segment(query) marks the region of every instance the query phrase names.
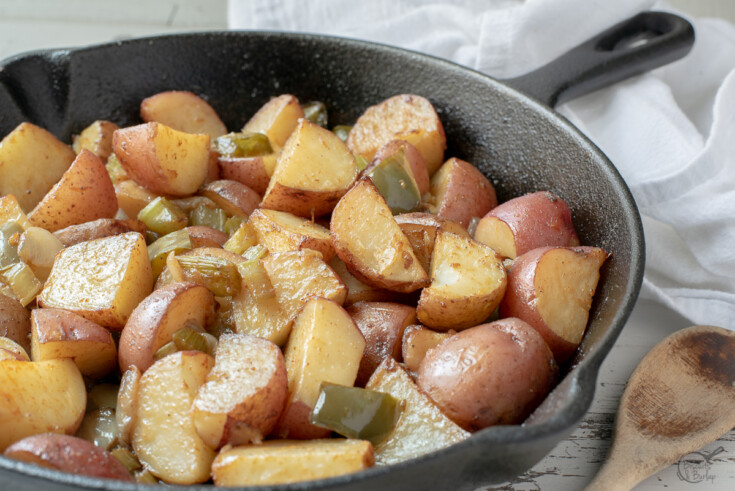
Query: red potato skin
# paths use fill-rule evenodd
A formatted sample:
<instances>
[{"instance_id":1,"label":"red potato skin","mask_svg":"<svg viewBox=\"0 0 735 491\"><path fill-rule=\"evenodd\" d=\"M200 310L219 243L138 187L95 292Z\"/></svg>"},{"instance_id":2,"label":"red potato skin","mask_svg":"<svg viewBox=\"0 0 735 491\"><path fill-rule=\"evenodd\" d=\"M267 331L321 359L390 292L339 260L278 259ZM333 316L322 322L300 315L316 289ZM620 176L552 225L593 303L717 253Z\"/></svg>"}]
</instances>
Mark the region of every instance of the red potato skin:
<instances>
[{"instance_id":1,"label":"red potato skin","mask_svg":"<svg viewBox=\"0 0 735 491\"><path fill-rule=\"evenodd\" d=\"M489 426L501 424L518 424L524 421L543 400L553 387L558 375L558 368L551 352L541 336L530 326L519 319L508 318L474 327L454 335L428 351L419 366L417 377L418 386L434 401L445 414L458 424L469 431L476 431Z\"/></svg>"},{"instance_id":2,"label":"red potato skin","mask_svg":"<svg viewBox=\"0 0 735 491\"><path fill-rule=\"evenodd\" d=\"M0 336L6 337L19 344L29 354L31 350L30 334L31 330L30 313L19 301L1 294L0 295Z\"/></svg>"},{"instance_id":3,"label":"red potato skin","mask_svg":"<svg viewBox=\"0 0 735 491\"><path fill-rule=\"evenodd\" d=\"M189 226L187 230L190 240L192 248L207 247L219 247L221 248L228 239L228 235L221 231L207 226Z\"/></svg>"},{"instance_id":4,"label":"red potato skin","mask_svg":"<svg viewBox=\"0 0 735 491\"><path fill-rule=\"evenodd\" d=\"M346 308L346 309L363 335L366 342L364 354L360 364L354 386L364 387L375 370L385 357L391 357L397 360L400 358L404 328L416 321L416 309L411 306L388 302L358 302Z\"/></svg>"},{"instance_id":5,"label":"red potato skin","mask_svg":"<svg viewBox=\"0 0 735 491\"><path fill-rule=\"evenodd\" d=\"M401 140L392 140L379 149L369 166L363 170L362 175L366 175L372 168L383 160L400 151L403 150L407 160L411 167L412 173L418 187L421 197L430 191L430 177L423 157L411 143Z\"/></svg>"},{"instance_id":6,"label":"red potato skin","mask_svg":"<svg viewBox=\"0 0 735 491\"><path fill-rule=\"evenodd\" d=\"M233 157L229 158L221 157L219 159L220 178L237 181L249 187L262 196L265 192L270 181L270 177L267 172L262 157L257 156L255 157Z\"/></svg>"},{"instance_id":7,"label":"red potato skin","mask_svg":"<svg viewBox=\"0 0 735 491\"><path fill-rule=\"evenodd\" d=\"M251 188L237 181L222 179L210 183L205 186L202 194L211 199L226 211L231 214L238 214L245 217L249 216L259 205L261 200L261 196ZM227 210L222 204L218 203L219 199L230 203Z\"/></svg>"},{"instance_id":8,"label":"red potato skin","mask_svg":"<svg viewBox=\"0 0 735 491\"><path fill-rule=\"evenodd\" d=\"M484 216L496 217L506 223L512 231L515 239L516 255L519 256L533 249L548 246L579 246L580 242L573 224L570 210L566 203L560 198L547 191L541 191L512 199L494 208Z\"/></svg>"},{"instance_id":9,"label":"red potato skin","mask_svg":"<svg viewBox=\"0 0 735 491\"><path fill-rule=\"evenodd\" d=\"M134 482L130 474L121 462L109 452L84 439L67 435L47 433L28 437L14 443L5 450L4 456L17 460L38 464L53 469L66 472L94 477Z\"/></svg>"},{"instance_id":10,"label":"red potato skin","mask_svg":"<svg viewBox=\"0 0 735 491\"><path fill-rule=\"evenodd\" d=\"M453 157L444 164L453 166L447 178L446 190L436 212L438 216L452 220L459 223L466 229L473 217L482 217L498 205L496 191L488 179L473 165L465 161Z\"/></svg>"},{"instance_id":11,"label":"red potato skin","mask_svg":"<svg viewBox=\"0 0 735 491\"><path fill-rule=\"evenodd\" d=\"M311 423L311 416L312 408L303 402L296 399L286 406L273 432L273 434L280 438L305 440L312 439L328 438L331 434L331 430L317 426Z\"/></svg>"},{"instance_id":12,"label":"red potato skin","mask_svg":"<svg viewBox=\"0 0 735 491\"><path fill-rule=\"evenodd\" d=\"M539 332L555 356L557 362L562 363L569 359L579 345L570 342L557 335L546 323L535 306L535 291L534 282L537 265L545 253L554 247L544 247L534 249L519 257L515 260L507 276L508 284L505 295L499 307L499 314L501 318L508 317L518 317L526 322ZM574 249L583 250L587 247L578 247Z\"/></svg>"}]
</instances>

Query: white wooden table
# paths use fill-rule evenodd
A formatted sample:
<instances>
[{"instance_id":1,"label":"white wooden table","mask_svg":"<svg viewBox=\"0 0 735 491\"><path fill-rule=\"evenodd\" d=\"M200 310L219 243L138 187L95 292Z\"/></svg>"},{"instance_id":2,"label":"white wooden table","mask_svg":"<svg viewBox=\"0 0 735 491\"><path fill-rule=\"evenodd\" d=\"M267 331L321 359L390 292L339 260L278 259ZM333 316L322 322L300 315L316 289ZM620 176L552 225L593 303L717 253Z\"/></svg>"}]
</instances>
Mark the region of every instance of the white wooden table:
<instances>
[{"instance_id":1,"label":"white wooden table","mask_svg":"<svg viewBox=\"0 0 735 491\"><path fill-rule=\"evenodd\" d=\"M125 0L124 5L117 1L95 0L0 0L0 58L34 49L85 45L132 37L196 30L212 30L226 28L227 0ZM691 324L664 307L648 302L640 301L612 351L602 366L592 407L579 426L568 439L558 444L548 456L527 473L510 482L490 489L568 491L583 489L598 469L607 452L618 402L628 377L645 353L667 335ZM731 432L719 440L690 455L639 485L637 490L735 490L735 432ZM669 0L674 6L699 15L719 15L735 21L735 2L728 0Z\"/></svg>"}]
</instances>

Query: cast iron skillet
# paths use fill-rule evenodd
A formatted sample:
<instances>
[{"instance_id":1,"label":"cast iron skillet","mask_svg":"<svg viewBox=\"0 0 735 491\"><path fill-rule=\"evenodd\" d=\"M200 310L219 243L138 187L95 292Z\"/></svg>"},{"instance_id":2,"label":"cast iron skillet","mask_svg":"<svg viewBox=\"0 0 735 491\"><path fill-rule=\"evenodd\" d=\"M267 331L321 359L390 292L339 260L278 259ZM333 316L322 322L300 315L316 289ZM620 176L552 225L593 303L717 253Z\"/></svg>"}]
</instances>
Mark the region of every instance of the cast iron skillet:
<instances>
[{"instance_id":1,"label":"cast iron skillet","mask_svg":"<svg viewBox=\"0 0 735 491\"><path fill-rule=\"evenodd\" d=\"M238 129L271 95L294 93L303 101L320 100L328 104L331 124L352 123L367 107L398 93L426 95L437 107L448 137L448 154L476 164L495 183L500 201L535 190L551 190L569 202L582 243L601 246L614 254L602 271L602 280L592 308L588 332L563 381L524 425L487 428L458 445L388 468L374 468L358 474L294 485L290 489L466 489L507 480L529 469L572 431L592 402L599 366L610 349L634 306L643 276L644 242L640 217L630 192L613 165L589 140L549 106L672 61L688 53L694 38L693 28L680 17L661 13L644 13L616 26L537 71L505 83L439 59L382 45L315 35L262 32L223 32L177 35L135 40L80 49L36 52L9 59L0 65L0 137L25 119L46 128L65 141L95 119L109 119L121 125L139 124L139 102L146 96L169 89L190 90L206 97L230 129ZM70 475L0 457L0 480L11 490L82 488L133 489L123 483Z\"/></svg>"}]
</instances>

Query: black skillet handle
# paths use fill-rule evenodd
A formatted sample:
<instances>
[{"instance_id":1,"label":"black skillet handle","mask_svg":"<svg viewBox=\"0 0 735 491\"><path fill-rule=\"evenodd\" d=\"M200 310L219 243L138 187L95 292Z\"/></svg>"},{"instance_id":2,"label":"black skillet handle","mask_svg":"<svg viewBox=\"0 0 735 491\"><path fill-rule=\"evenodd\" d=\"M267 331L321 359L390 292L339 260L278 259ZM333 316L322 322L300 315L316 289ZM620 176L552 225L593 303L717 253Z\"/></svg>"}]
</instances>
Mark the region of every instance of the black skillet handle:
<instances>
[{"instance_id":1,"label":"black skillet handle","mask_svg":"<svg viewBox=\"0 0 735 491\"><path fill-rule=\"evenodd\" d=\"M644 12L620 23L594 37L549 63L527 74L503 82L551 107L561 103L669 63L685 56L694 45L694 29L688 21L674 14L661 12Z\"/></svg>"}]
</instances>

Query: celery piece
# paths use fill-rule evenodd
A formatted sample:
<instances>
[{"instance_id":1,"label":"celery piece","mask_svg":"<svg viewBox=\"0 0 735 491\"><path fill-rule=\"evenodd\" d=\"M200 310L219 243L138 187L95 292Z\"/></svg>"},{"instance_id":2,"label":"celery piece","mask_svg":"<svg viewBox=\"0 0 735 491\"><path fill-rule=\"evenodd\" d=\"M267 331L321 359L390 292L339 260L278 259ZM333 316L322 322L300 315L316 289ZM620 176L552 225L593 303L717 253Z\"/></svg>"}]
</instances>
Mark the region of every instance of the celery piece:
<instances>
[{"instance_id":1,"label":"celery piece","mask_svg":"<svg viewBox=\"0 0 735 491\"><path fill-rule=\"evenodd\" d=\"M328 116L326 107L324 103L317 101L313 101L301 105L306 119L318 125L327 128Z\"/></svg>"},{"instance_id":2,"label":"celery piece","mask_svg":"<svg viewBox=\"0 0 735 491\"><path fill-rule=\"evenodd\" d=\"M110 451L112 455L120 461L126 468L129 472L133 472L142 469L142 465L136 456L132 452L130 449L124 446L117 446Z\"/></svg>"},{"instance_id":3,"label":"celery piece","mask_svg":"<svg viewBox=\"0 0 735 491\"><path fill-rule=\"evenodd\" d=\"M154 279L158 277L165 265L169 253L173 252L177 254L184 251L192 248L188 230L186 228L169 233L161 237L148 246L148 252L153 272Z\"/></svg>"},{"instance_id":4,"label":"celery piece","mask_svg":"<svg viewBox=\"0 0 735 491\"><path fill-rule=\"evenodd\" d=\"M153 200L140 211L137 218L144 223L149 230L160 235L165 235L183 228L187 226L188 220L185 212L179 207L167 199L159 196Z\"/></svg>"},{"instance_id":5,"label":"celery piece","mask_svg":"<svg viewBox=\"0 0 735 491\"><path fill-rule=\"evenodd\" d=\"M190 219L191 225L196 226L196 225L207 226L224 232L227 215L221 208L204 205L198 205L190 214Z\"/></svg>"},{"instance_id":6,"label":"celery piece","mask_svg":"<svg viewBox=\"0 0 735 491\"><path fill-rule=\"evenodd\" d=\"M247 218L240 216L231 216L225 221L224 228L224 232L230 237L234 232L238 230L241 225L247 221Z\"/></svg>"},{"instance_id":7,"label":"celery piece","mask_svg":"<svg viewBox=\"0 0 735 491\"><path fill-rule=\"evenodd\" d=\"M76 433L77 437L82 438L106 450L112 448L117 442L117 424L115 416L115 409L107 407L89 412L85 415L79 428Z\"/></svg>"},{"instance_id":8,"label":"celery piece","mask_svg":"<svg viewBox=\"0 0 735 491\"><path fill-rule=\"evenodd\" d=\"M157 361L171 354L176 353L178 349L175 343L172 341L165 344L155 352L153 356L155 361Z\"/></svg>"},{"instance_id":9,"label":"celery piece","mask_svg":"<svg viewBox=\"0 0 735 491\"><path fill-rule=\"evenodd\" d=\"M334 127L332 131L344 142L346 142L348 136L350 131L352 128L352 126L344 125L338 125Z\"/></svg>"},{"instance_id":10,"label":"celery piece","mask_svg":"<svg viewBox=\"0 0 735 491\"><path fill-rule=\"evenodd\" d=\"M367 166L369 162L363 157L359 155L354 156L358 170L359 171L363 171Z\"/></svg>"},{"instance_id":11,"label":"celery piece","mask_svg":"<svg viewBox=\"0 0 735 491\"><path fill-rule=\"evenodd\" d=\"M387 437L397 422L401 408L398 400L389 394L356 387L347 387L334 384L322 383L319 396L311 414L311 422L316 425L330 429L348 438L356 438L368 440L375 444Z\"/></svg>"},{"instance_id":12,"label":"celery piece","mask_svg":"<svg viewBox=\"0 0 735 491\"><path fill-rule=\"evenodd\" d=\"M258 133L242 132L240 133L230 133L216 138L213 143L213 149L219 154L224 157L234 157L238 158L260 156L273 153L273 149L266 134Z\"/></svg>"},{"instance_id":13,"label":"celery piece","mask_svg":"<svg viewBox=\"0 0 735 491\"><path fill-rule=\"evenodd\" d=\"M27 306L36 296L41 290L43 285L37 278L29 266L22 262L18 262L0 269L0 275L3 281L10 286L15 296L23 306Z\"/></svg>"},{"instance_id":14,"label":"celery piece","mask_svg":"<svg viewBox=\"0 0 735 491\"><path fill-rule=\"evenodd\" d=\"M223 246L224 249L237 254L242 254L250 248L257 244L257 236L254 228L250 222L243 222L235 232L228 239Z\"/></svg>"},{"instance_id":15,"label":"celery piece","mask_svg":"<svg viewBox=\"0 0 735 491\"><path fill-rule=\"evenodd\" d=\"M206 287L217 296L231 296L239 293L241 284L241 278L237 268L233 263L220 257L200 255L184 255L176 257L181 267L186 280L193 281Z\"/></svg>"},{"instance_id":16,"label":"celery piece","mask_svg":"<svg viewBox=\"0 0 735 491\"><path fill-rule=\"evenodd\" d=\"M17 248L17 244L14 239L17 234L22 234L24 230L16 221L9 221L0 225L0 268L4 268L20 261Z\"/></svg>"},{"instance_id":17,"label":"celery piece","mask_svg":"<svg viewBox=\"0 0 735 491\"><path fill-rule=\"evenodd\" d=\"M144 469L135 473L134 477L137 483L144 484L159 484L160 481L147 469Z\"/></svg>"},{"instance_id":18,"label":"celery piece","mask_svg":"<svg viewBox=\"0 0 735 491\"><path fill-rule=\"evenodd\" d=\"M189 326L185 326L175 331L172 337L172 340L179 351L195 350L211 354L209 350L210 346L203 333Z\"/></svg>"},{"instance_id":19,"label":"celery piece","mask_svg":"<svg viewBox=\"0 0 735 491\"><path fill-rule=\"evenodd\" d=\"M421 202L421 196L403 151L399 151L378 163L368 174L394 215L413 211L418 208Z\"/></svg>"},{"instance_id":20,"label":"celery piece","mask_svg":"<svg viewBox=\"0 0 735 491\"><path fill-rule=\"evenodd\" d=\"M117 404L117 395L120 387L116 384L104 383L95 385L88 393L88 407L92 410L106 408L115 408Z\"/></svg>"}]
</instances>

